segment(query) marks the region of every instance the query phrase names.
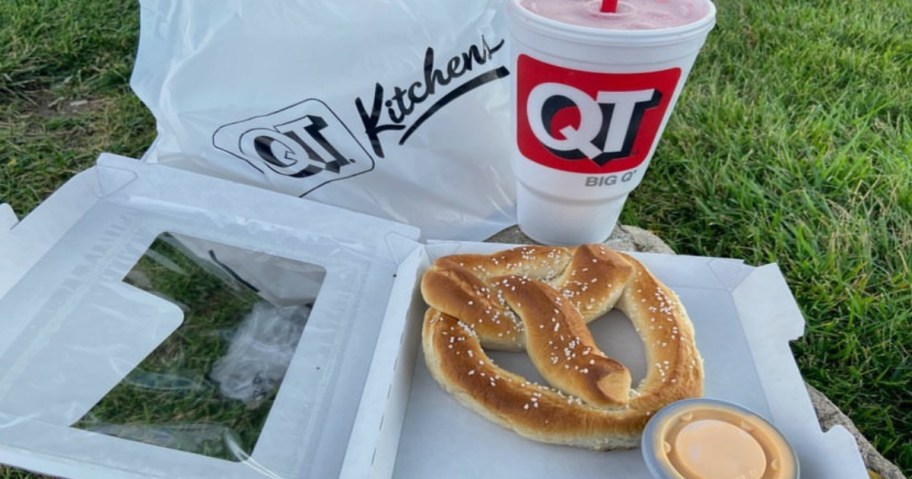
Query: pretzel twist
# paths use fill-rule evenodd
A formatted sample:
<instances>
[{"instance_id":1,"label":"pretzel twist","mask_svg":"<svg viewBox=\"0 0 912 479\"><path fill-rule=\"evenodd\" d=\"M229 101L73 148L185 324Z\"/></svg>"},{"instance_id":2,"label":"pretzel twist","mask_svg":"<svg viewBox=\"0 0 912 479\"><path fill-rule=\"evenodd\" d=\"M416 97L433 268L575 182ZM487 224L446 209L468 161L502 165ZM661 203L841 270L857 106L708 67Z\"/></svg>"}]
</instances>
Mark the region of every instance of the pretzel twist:
<instances>
[{"instance_id":1,"label":"pretzel twist","mask_svg":"<svg viewBox=\"0 0 912 479\"><path fill-rule=\"evenodd\" d=\"M702 394L703 364L695 344L692 325L678 297L633 258L600 245L585 245L575 248L526 246L488 255L465 254L442 257L422 276L421 291L429 307L423 325L422 340L426 363L436 381L457 400L492 421L533 440L602 450L635 446L650 415L668 403ZM644 343L648 368L645 378L632 390L630 370L598 349L586 324L616 307L630 319ZM483 349L526 351L535 367L552 387L533 383L494 364Z\"/></svg>"}]
</instances>

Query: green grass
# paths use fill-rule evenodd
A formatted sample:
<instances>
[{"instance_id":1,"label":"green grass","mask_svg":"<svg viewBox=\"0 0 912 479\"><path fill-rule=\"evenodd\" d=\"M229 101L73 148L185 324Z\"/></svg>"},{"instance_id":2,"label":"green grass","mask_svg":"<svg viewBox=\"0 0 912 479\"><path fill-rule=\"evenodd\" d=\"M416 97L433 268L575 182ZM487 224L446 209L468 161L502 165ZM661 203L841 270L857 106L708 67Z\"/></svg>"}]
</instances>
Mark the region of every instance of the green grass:
<instances>
[{"instance_id":1,"label":"green grass","mask_svg":"<svg viewBox=\"0 0 912 479\"><path fill-rule=\"evenodd\" d=\"M8 0L0 2L0 145L0 200L9 203L24 215L72 175L92 165L102 150L137 157L148 147L155 135L153 119L129 88L128 81L136 49L138 29L138 10L136 2L124 0L95 0L84 2L71 2L63 0Z\"/></svg>"},{"instance_id":2,"label":"green grass","mask_svg":"<svg viewBox=\"0 0 912 479\"><path fill-rule=\"evenodd\" d=\"M841 407L884 455L912 475L912 210L912 4L907 0L758 2L745 0L718 0L719 20L699 58L645 180L630 199L622 220L653 230L681 253L742 258L753 264L778 262L808 321L807 334L793 348L805 378ZM11 0L0 3L0 95L0 197L24 216L71 175L91 165L102 150L138 157L154 138L154 122L126 85L136 49L137 7L133 0L96 0L85 2ZM4 470L0 478L34 477L17 471Z\"/></svg>"},{"instance_id":3,"label":"green grass","mask_svg":"<svg viewBox=\"0 0 912 479\"><path fill-rule=\"evenodd\" d=\"M643 185L633 194L623 220L654 230L680 253L742 258L753 264L779 263L808 321L807 333L793 348L804 376L848 414L877 448L908 474L912 472L912 212L912 5L906 1L837 2L823 1L755 2L719 1L720 20L698 62Z\"/></svg>"}]
</instances>

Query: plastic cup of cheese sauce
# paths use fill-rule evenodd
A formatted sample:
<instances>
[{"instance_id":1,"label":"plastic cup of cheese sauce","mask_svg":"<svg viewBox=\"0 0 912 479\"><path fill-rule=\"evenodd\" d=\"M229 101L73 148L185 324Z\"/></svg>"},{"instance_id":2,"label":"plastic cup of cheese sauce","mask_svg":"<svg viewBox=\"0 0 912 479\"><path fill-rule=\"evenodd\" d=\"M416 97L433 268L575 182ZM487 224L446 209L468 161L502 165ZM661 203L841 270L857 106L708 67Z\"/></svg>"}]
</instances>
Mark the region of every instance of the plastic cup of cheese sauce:
<instances>
[{"instance_id":1,"label":"plastic cup of cheese sauce","mask_svg":"<svg viewBox=\"0 0 912 479\"><path fill-rule=\"evenodd\" d=\"M799 463L794 451L780 432L762 417L742 407L726 402L708 399L694 399L676 402L660 410L648 423L642 438L642 454L649 469L655 479L799 479Z\"/></svg>"}]
</instances>

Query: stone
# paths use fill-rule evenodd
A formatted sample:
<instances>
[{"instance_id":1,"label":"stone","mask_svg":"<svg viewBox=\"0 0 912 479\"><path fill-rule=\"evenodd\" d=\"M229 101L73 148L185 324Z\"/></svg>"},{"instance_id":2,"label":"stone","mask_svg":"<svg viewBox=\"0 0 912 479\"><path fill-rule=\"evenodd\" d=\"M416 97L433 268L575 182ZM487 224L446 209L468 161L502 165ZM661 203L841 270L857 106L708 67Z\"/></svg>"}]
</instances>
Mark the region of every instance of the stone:
<instances>
[{"instance_id":1,"label":"stone","mask_svg":"<svg viewBox=\"0 0 912 479\"><path fill-rule=\"evenodd\" d=\"M642 228L626 225L618 225L604 243L615 250L624 251L675 254L672 249L656 235ZM538 244L527 236L516 226L512 226L498 233L487 240L489 242L515 244Z\"/></svg>"}]
</instances>

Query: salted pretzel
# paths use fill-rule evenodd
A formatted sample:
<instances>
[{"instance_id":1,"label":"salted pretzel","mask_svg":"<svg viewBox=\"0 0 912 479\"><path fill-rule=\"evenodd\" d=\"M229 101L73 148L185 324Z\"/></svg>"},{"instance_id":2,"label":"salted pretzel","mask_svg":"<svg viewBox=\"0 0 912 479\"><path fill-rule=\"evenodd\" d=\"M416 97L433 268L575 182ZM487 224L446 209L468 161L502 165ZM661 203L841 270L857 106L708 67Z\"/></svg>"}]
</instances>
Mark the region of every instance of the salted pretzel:
<instances>
[{"instance_id":1,"label":"salted pretzel","mask_svg":"<svg viewBox=\"0 0 912 479\"><path fill-rule=\"evenodd\" d=\"M635 446L650 415L671 402L702 394L703 363L695 344L692 325L679 298L634 258L601 245L585 245L574 248L534 246L516 248L489 255L466 254L440 257L422 277L421 292L429 307L423 323L422 340L426 363L436 381L464 405L492 421L537 441L602 450ZM645 345L648 373L636 388L632 388L630 370L598 349L586 324L614 308L621 310L632 322ZM514 351L525 349L534 366L551 386L536 384L493 363L483 348Z\"/></svg>"}]
</instances>

